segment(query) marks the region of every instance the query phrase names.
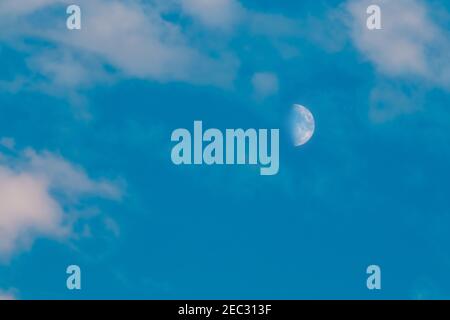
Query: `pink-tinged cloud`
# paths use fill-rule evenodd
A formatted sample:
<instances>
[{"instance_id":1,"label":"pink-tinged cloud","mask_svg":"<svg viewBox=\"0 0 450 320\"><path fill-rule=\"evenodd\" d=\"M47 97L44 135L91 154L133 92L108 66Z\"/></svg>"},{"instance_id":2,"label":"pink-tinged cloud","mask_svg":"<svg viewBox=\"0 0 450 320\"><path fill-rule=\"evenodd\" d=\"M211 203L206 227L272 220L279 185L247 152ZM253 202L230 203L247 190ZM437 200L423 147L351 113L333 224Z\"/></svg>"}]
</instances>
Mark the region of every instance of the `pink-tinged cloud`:
<instances>
[{"instance_id":1,"label":"pink-tinged cloud","mask_svg":"<svg viewBox=\"0 0 450 320\"><path fill-rule=\"evenodd\" d=\"M7 259L18 251L30 248L35 240L40 237L44 237L56 239L64 239L72 235L72 226L76 218L66 211L71 204L79 204L83 197L98 197L119 200L121 196L120 188L115 184L106 180L96 180L89 177L82 168L71 163L59 156L49 152L37 152L32 149L28 149L23 152L18 152L16 156L6 156L0 153L0 258Z\"/></svg>"}]
</instances>

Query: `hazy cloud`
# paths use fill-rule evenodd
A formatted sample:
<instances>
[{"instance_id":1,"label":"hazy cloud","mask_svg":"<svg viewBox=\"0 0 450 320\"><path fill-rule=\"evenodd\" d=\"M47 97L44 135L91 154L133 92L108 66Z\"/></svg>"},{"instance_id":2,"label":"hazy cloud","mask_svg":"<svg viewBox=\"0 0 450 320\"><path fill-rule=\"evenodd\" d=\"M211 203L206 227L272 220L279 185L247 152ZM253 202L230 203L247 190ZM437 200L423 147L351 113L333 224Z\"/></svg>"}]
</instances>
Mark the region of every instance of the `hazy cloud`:
<instances>
[{"instance_id":1,"label":"hazy cloud","mask_svg":"<svg viewBox=\"0 0 450 320\"><path fill-rule=\"evenodd\" d=\"M180 0L181 7L183 12L189 15L207 27L219 29L225 31L229 31L237 24L241 23L246 13L246 11L238 1L234 0Z\"/></svg>"},{"instance_id":2,"label":"hazy cloud","mask_svg":"<svg viewBox=\"0 0 450 320\"><path fill-rule=\"evenodd\" d=\"M260 72L254 74L252 78L252 84L254 92L255 97L259 99L263 99L269 97L278 93L279 87L279 81L277 75L273 73L267 72Z\"/></svg>"},{"instance_id":3,"label":"hazy cloud","mask_svg":"<svg viewBox=\"0 0 450 320\"><path fill-rule=\"evenodd\" d=\"M380 123L392 120L399 116L412 113L419 110L422 104L424 99L422 90L414 86L399 85L399 84L388 82L380 82L371 91L369 99L369 116L370 120L376 123Z\"/></svg>"}]
</instances>

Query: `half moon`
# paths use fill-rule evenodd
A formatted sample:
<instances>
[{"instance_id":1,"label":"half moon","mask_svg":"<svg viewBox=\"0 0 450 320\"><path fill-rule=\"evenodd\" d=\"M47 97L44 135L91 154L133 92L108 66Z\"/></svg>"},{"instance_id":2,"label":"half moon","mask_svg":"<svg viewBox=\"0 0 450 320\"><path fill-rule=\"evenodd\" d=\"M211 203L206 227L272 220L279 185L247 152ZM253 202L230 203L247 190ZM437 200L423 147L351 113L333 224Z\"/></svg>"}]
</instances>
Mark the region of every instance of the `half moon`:
<instances>
[{"instance_id":1,"label":"half moon","mask_svg":"<svg viewBox=\"0 0 450 320\"><path fill-rule=\"evenodd\" d=\"M315 129L315 121L313 116L311 112L305 107L301 105L294 104L291 119L291 131L294 144L296 147L301 146L307 143L312 137L314 133Z\"/></svg>"}]
</instances>

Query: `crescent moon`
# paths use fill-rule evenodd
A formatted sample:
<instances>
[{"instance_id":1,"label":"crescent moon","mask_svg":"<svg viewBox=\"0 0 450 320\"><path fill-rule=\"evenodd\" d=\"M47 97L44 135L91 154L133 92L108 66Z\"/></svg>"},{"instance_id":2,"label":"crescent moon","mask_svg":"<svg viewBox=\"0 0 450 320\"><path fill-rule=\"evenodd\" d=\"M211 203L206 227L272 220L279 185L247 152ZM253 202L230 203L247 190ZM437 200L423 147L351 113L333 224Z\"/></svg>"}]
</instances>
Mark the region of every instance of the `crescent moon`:
<instances>
[{"instance_id":1,"label":"crescent moon","mask_svg":"<svg viewBox=\"0 0 450 320\"><path fill-rule=\"evenodd\" d=\"M296 147L301 146L307 143L311 139L314 134L315 128L315 121L311 111L302 105L294 104L293 109L291 121L291 131L294 144Z\"/></svg>"}]
</instances>

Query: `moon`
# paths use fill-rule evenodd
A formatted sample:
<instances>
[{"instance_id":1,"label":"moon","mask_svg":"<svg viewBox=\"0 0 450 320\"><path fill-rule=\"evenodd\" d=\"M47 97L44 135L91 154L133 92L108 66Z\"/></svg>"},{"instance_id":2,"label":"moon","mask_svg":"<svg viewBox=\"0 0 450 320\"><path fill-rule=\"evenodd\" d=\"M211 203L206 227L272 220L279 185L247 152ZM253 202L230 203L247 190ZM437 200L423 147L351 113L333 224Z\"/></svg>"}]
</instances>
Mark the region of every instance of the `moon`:
<instances>
[{"instance_id":1,"label":"moon","mask_svg":"<svg viewBox=\"0 0 450 320\"><path fill-rule=\"evenodd\" d=\"M291 131L294 144L297 147L301 146L307 143L311 139L314 134L315 128L315 121L313 116L311 112L307 108L303 106L298 104L293 104L293 111L291 117Z\"/></svg>"}]
</instances>

